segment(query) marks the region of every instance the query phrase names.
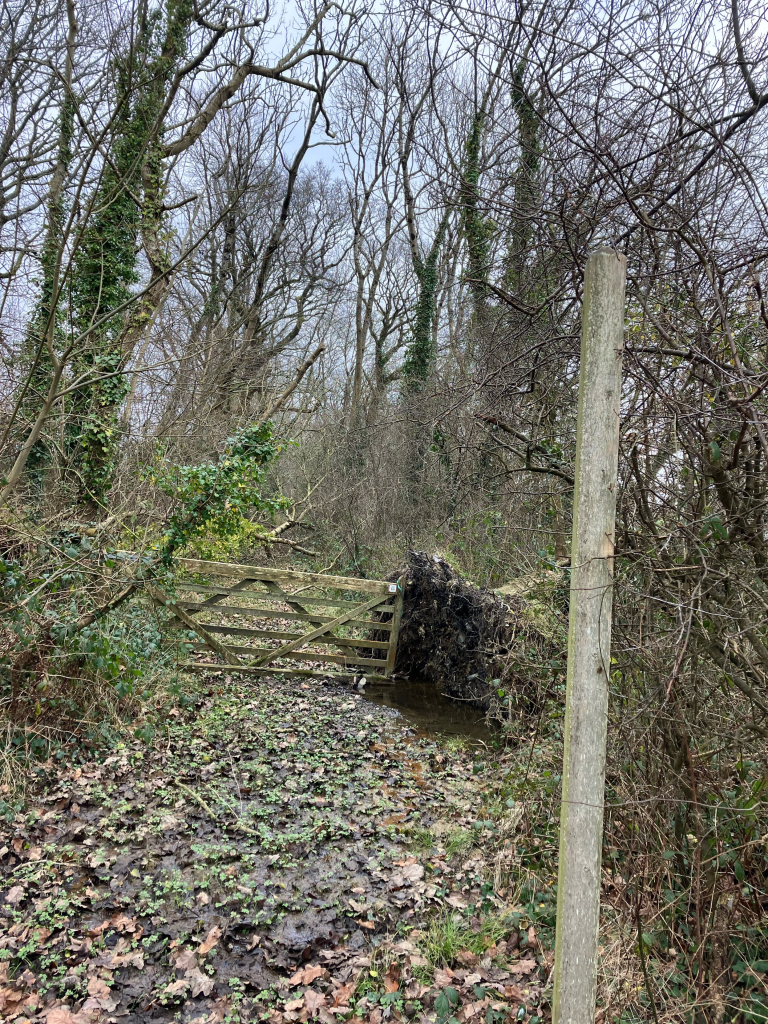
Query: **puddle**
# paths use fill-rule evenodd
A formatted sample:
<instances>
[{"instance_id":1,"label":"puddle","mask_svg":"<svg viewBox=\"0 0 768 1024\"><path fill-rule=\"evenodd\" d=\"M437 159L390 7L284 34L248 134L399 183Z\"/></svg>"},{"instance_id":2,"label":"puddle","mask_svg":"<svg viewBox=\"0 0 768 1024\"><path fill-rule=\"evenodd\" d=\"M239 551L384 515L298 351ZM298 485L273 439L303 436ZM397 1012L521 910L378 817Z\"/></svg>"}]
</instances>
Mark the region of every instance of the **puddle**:
<instances>
[{"instance_id":1,"label":"puddle","mask_svg":"<svg viewBox=\"0 0 768 1024\"><path fill-rule=\"evenodd\" d=\"M493 738L494 730L487 724L483 712L475 707L452 700L442 695L433 684L403 680L387 686L368 685L363 694L364 699L372 703L397 710L407 722L419 730L429 733L463 737L488 742Z\"/></svg>"}]
</instances>

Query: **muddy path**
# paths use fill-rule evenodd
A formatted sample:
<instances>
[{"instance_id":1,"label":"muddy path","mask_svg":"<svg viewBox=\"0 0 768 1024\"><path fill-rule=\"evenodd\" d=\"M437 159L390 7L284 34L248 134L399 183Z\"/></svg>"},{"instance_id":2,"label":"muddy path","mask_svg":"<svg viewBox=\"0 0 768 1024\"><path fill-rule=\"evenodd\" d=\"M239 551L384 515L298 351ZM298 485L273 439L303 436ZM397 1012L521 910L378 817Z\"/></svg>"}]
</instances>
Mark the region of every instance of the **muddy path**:
<instances>
[{"instance_id":1,"label":"muddy path","mask_svg":"<svg viewBox=\"0 0 768 1024\"><path fill-rule=\"evenodd\" d=\"M30 797L29 810L0 832L0 1017L51 1024L158 1021L206 1022L267 1019L271 1022L421 1020L536 1021L550 960L506 888L505 858L514 857L515 810L503 801L503 773L481 736L467 741L418 729L418 708L409 717L336 686L290 679L240 680L222 675L205 680L197 704L171 710L151 744L134 738L105 758L72 768L50 766Z\"/></svg>"}]
</instances>

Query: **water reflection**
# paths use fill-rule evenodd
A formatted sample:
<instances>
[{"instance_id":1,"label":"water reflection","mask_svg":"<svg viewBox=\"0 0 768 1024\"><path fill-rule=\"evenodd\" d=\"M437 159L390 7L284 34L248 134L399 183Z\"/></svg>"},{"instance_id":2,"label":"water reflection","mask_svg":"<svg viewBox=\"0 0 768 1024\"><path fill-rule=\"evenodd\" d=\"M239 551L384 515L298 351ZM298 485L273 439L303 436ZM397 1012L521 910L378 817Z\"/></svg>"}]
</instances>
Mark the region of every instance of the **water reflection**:
<instances>
[{"instance_id":1,"label":"water reflection","mask_svg":"<svg viewBox=\"0 0 768 1024\"><path fill-rule=\"evenodd\" d=\"M428 732L472 738L489 742L493 736L493 730L486 722L482 711L468 704L452 700L442 695L434 684L410 681L399 681L390 686L367 685L363 694L366 700L379 705L395 709L400 712L405 720L416 728Z\"/></svg>"}]
</instances>

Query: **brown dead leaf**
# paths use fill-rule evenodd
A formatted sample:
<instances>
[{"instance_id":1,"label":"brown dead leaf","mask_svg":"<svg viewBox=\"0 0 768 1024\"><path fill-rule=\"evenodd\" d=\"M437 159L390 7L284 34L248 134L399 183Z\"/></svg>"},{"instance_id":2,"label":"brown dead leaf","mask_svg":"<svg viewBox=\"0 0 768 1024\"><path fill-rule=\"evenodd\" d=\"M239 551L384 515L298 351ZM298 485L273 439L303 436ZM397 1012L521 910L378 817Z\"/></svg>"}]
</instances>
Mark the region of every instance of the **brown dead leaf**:
<instances>
[{"instance_id":1,"label":"brown dead leaf","mask_svg":"<svg viewBox=\"0 0 768 1024\"><path fill-rule=\"evenodd\" d=\"M121 912L117 912L113 917L105 920L98 926L88 933L93 937L98 937L108 930L114 930L119 932L138 933L134 936L138 939L143 932L142 926L137 926L135 918L131 918Z\"/></svg>"},{"instance_id":2,"label":"brown dead leaf","mask_svg":"<svg viewBox=\"0 0 768 1024\"><path fill-rule=\"evenodd\" d=\"M440 969L435 969L434 974L434 982L435 986L441 989L452 985L453 980L455 976L449 967L444 970Z\"/></svg>"},{"instance_id":3,"label":"brown dead leaf","mask_svg":"<svg viewBox=\"0 0 768 1024\"><path fill-rule=\"evenodd\" d=\"M390 966L384 978L385 993L393 993L398 991L401 973L400 965L394 961Z\"/></svg>"},{"instance_id":4,"label":"brown dead leaf","mask_svg":"<svg viewBox=\"0 0 768 1024\"><path fill-rule=\"evenodd\" d=\"M41 847L32 847L28 852L28 859L31 861L39 861L42 856L42 852L43 852Z\"/></svg>"},{"instance_id":5,"label":"brown dead leaf","mask_svg":"<svg viewBox=\"0 0 768 1024\"><path fill-rule=\"evenodd\" d=\"M345 1006L344 1007L348 1006L348 1001L350 996L354 990L355 986L355 982L351 982L345 985L341 985L333 992L333 1008Z\"/></svg>"},{"instance_id":6,"label":"brown dead leaf","mask_svg":"<svg viewBox=\"0 0 768 1024\"><path fill-rule=\"evenodd\" d=\"M47 1024L75 1024L75 1017L67 1007L59 1006L49 1010L45 1019Z\"/></svg>"},{"instance_id":7,"label":"brown dead leaf","mask_svg":"<svg viewBox=\"0 0 768 1024\"><path fill-rule=\"evenodd\" d=\"M467 906L466 902L457 894L453 893L445 899L448 904L456 909L465 909Z\"/></svg>"},{"instance_id":8,"label":"brown dead leaf","mask_svg":"<svg viewBox=\"0 0 768 1024\"><path fill-rule=\"evenodd\" d=\"M464 966L468 968L475 967L480 958L475 954L468 950L464 950L457 953L457 960Z\"/></svg>"},{"instance_id":9,"label":"brown dead leaf","mask_svg":"<svg viewBox=\"0 0 768 1024\"><path fill-rule=\"evenodd\" d=\"M528 946L532 949L537 949L539 944L534 926L530 925L527 932Z\"/></svg>"},{"instance_id":10,"label":"brown dead leaf","mask_svg":"<svg viewBox=\"0 0 768 1024\"><path fill-rule=\"evenodd\" d=\"M186 992L189 986L189 981L185 977L169 984L164 991L165 994L172 995L181 994Z\"/></svg>"},{"instance_id":11,"label":"brown dead leaf","mask_svg":"<svg viewBox=\"0 0 768 1024\"><path fill-rule=\"evenodd\" d=\"M74 1017L77 1024L88 1024L92 1018L100 1018L102 1010L108 1013L112 1012L118 1007L119 999L111 994L110 997L101 997L89 996L86 1000L78 1014Z\"/></svg>"},{"instance_id":12,"label":"brown dead leaf","mask_svg":"<svg viewBox=\"0 0 768 1024\"><path fill-rule=\"evenodd\" d=\"M316 1015L320 1009L326 1007L326 996L311 989L308 989L304 996L304 1004L310 1016Z\"/></svg>"},{"instance_id":13,"label":"brown dead leaf","mask_svg":"<svg viewBox=\"0 0 768 1024\"><path fill-rule=\"evenodd\" d=\"M18 905L24 898L25 893L23 887L18 885L10 889L6 897L6 902L11 905L14 906Z\"/></svg>"},{"instance_id":14,"label":"brown dead leaf","mask_svg":"<svg viewBox=\"0 0 768 1024\"><path fill-rule=\"evenodd\" d=\"M111 926L119 932L125 931L129 933L134 933L137 928L136 920L122 913L116 913L111 920Z\"/></svg>"},{"instance_id":15,"label":"brown dead leaf","mask_svg":"<svg viewBox=\"0 0 768 1024\"><path fill-rule=\"evenodd\" d=\"M94 976L89 979L87 991L89 995L99 998L109 998L110 993L110 989L102 979Z\"/></svg>"},{"instance_id":16,"label":"brown dead leaf","mask_svg":"<svg viewBox=\"0 0 768 1024\"><path fill-rule=\"evenodd\" d=\"M368 1019L369 1024L381 1024L382 1020L383 1013L380 1007L375 1007L371 1012Z\"/></svg>"},{"instance_id":17,"label":"brown dead leaf","mask_svg":"<svg viewBox=\"0 0 768 1024\"><path fill-rule=\"evenodd\" d=\"M142 950L136 950L123 953L119 953L112 956L106 966L113 968L133 966L142 971L144 967L144 955Z\"/></svg>"},{"instance_id":18,"label":"brown dead leaf","mask_svg":"<svg viewBox=\"0 0 768 1024\"><path fill-rule=\"evenodd\" d=\"M422 985L421 983L414 979L409 982L405 989L405 997L408 999L421 999L424 994L429 990L427 986Z\"/></svg>"},{"instance_id":19,"label":"brown dead leaf","mask_svg":"<svg viewBox=\"0 0 768 1024\"><path fill-rule=\"evenodd\" d=\"M186 971L185 979L189 981L191 988L190 993L193 999L200 995L209 996L214 986L214 978L204 974L196 967Z\"/></svg>"},{"instance_id":20,"label":"brown dead leaf","mask_svg":"<svg viewBox=\"0 0 768 1024\"><path fill-rule=\"evenodd\" d=\"M524 996L520 988L516 985L506 985L504 991L505 998L511 1002L521 1003L525 1001Z\"/></svg>"},{"instance_id":21,"label":"brown dead leaf","mask_svg":"<svg viewBox=\"0 0 768 1024\"><path fill-rule=\"evenodd\" d=\"M520 976L532 973L538 966L536 961L532 959L526 959L514 964L509 965L508 969L510 973L516 976Z\"/></svg>"},{"instance_id":22,"label":"brown dead leaf","mask_svg":"<svg viewBox=\"0 0 768 1024\"><path fill-rule=\"evenodd\" d=\"M304 999L303 995L299 997L284 1004L284 1010L291 1012L299 1010L304 1007Z\"/></svg>"},{"instance_id":23,"label":"brown dead leaf","mask_svg":"<svg viewBox=\"0 0 768 1024\"><path fill-rule=\"evenodd\" d=\"M215 925L210 929L206 938L198 948L197 952L202 956L206 955L208 952L216 946L223 933L221 928Z\"/></svg>"},{"instance_id":24,"label":"brown dead leaf","mask_svg":"<svg viewBox=\"0 0 768 1024\"><path fill-rule=\"evenodd\" d=\"M402 875L405 880L411 883L419 881L424 877L424 866L414 863L404 867L402 871Z\"/></svg>"},{"instance_id":25,"label":"brown dead leaf","mask_svg":"<svg viewBox=\"0 0 768 1024\"><path fill-rule=\"evenodd\" d=\"M196 952L193 950L183 950L178 953L174 962L175 969L186 970L198 967L198 961Z\"/></svg>"},{"instance_id":26,"label":"brown dead leaf","mask_svg":"<svg viewBox=\"0 0 768 1024\"><path fill-rule=\"evenodd\" d=\"M288 984L292 987L300 985L310 985L316 979L327 973L325 969L319 966L309 965L296 972L289 980Z\"/></svg>"},{"instance_id":27,"label":"brown dead leaf","mask_svg":"<svg viewBox=\"0 0 768 1024\"><path fill-rule=\"evenodd\" d=\"M358 925L358 926L365 929L372 930L376 928L375 922L360 920L355 921Z\"/></svg>"},{"instance_id":28,"label":"brown dead leaf","mask_svg":"<svg viewBox=\"0 0 768 1024\"><path fill-rule=\"evenodd\" d=\"M6 1019L13 1016L22 999L22 993L14 987L4 987L0 992L0 1010Z\"/></svg>"}]
</instances>

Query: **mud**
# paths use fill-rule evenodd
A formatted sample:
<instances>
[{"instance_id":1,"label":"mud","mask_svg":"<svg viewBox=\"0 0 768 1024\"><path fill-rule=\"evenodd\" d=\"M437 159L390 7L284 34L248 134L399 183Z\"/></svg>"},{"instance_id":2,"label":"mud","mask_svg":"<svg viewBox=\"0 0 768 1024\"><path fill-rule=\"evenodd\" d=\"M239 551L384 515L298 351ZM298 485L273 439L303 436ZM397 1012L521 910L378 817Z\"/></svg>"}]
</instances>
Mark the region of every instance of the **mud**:
<instances>
[{"instance_id":1,"label":"mud","mask_svg":"<svg viewBox=\"0 0 768 1024\"><path fill-rule=\"evenodd\" d=\"M482 928L483 914L508 912L504 894L489 891L482 830L493 786L476 775L476 748L454 742L451 748L431 730L423 706L394 713L399 691L364 698L339 687L288 679L237 680L222 673L209 678L195 706L171 709L150 745L133 739L103 759L74 767L45 764L45 776L32 793L29 810L0 831L0 1013L12 1019L60 1024L163 1021L208 1022L269 1018L272 1024L290 1024L316 1017L326 1023L351 1017L381 1024L382 998L400 999L400 1018L426 1019L437 994L450 982L461 993L462 974L493 985L496 1000L539 999L539 961L519 958L517 926L509 922L506 938L493 943L477 969L428 961L418 944L430 923L448 912ZM471 856L447 853L454 834L474 836ZM375 965L382 956L398 977L386 983ZM477 1001L471 980L465 998Z\"/></svg>"}]
</instances>

